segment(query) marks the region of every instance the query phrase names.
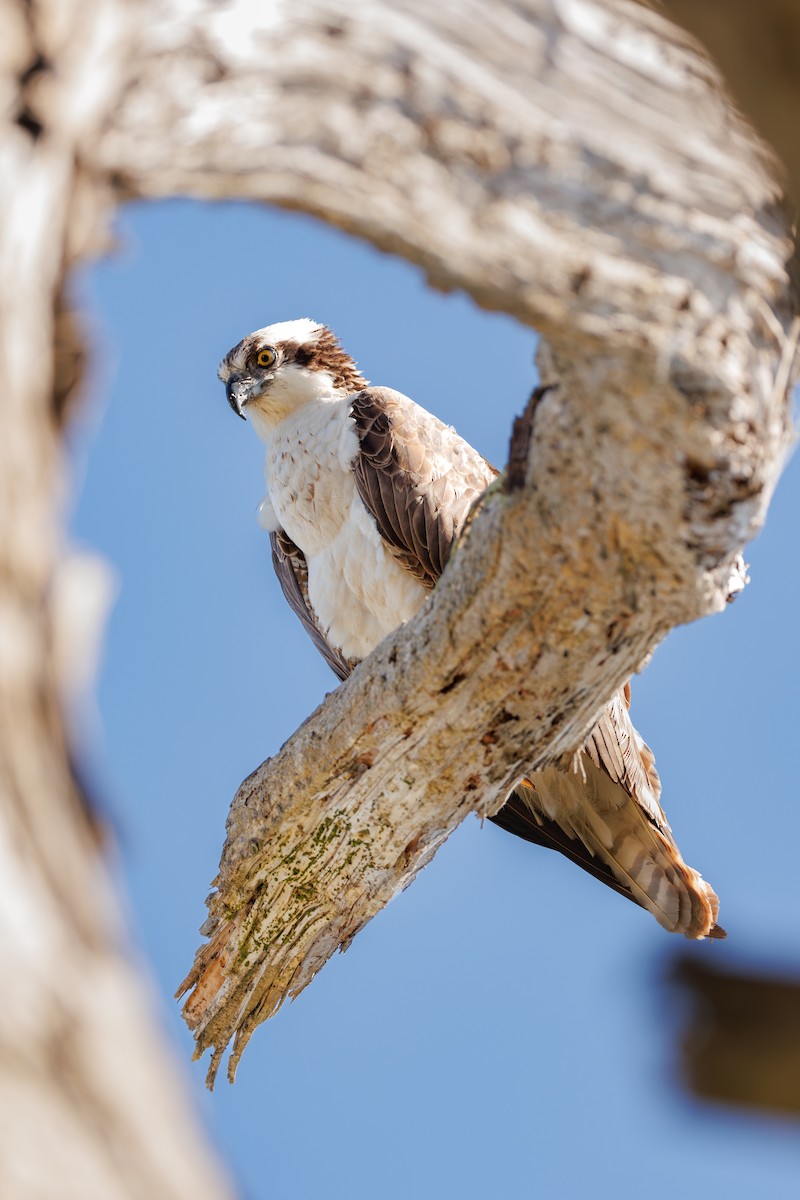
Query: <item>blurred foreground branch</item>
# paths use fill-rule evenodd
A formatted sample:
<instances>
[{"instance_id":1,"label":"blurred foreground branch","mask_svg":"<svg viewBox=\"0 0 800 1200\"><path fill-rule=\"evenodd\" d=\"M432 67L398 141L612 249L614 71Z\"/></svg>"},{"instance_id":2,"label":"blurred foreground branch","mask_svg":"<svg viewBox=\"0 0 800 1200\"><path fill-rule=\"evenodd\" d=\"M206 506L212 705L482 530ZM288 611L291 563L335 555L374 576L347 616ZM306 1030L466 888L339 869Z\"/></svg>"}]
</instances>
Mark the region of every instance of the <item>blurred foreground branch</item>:
<instances>
[{"instance_id":1,"label":"blurred foreground branch","mask_svg":"<svg viewBox=\"0 0 800 1200\"><path fill-rule=\"evenodd\" d=\"M700 1098L762 1111L800 1117L800 978L751 970L726 970L689 956L679 959L669 978L691 999L689 1017L683 1034L682 1073L690 1090Z\"/></svg>"},{"instance_id":2,"label":"blurred foreground branch","mask_svg":"<svg viewBox=\"0 0 800 1200\"><path fill-rule=\"evenodd\" d=\"M727 103L713 69L660 17L619 0L497 2L488 23L484 4L314 0L292 5L148 0L0 0L3 169L0 173L0 412L0 831L3 1003L0 1007L0 1192L5 1198L219 1197L227 1194L174 1077L123 943L94 828L74 779L59 701L74 631L58 604L61 567L61 428L80 374L81 346L64 297L71 266L102 250L113 205L129 196L248 197L308 210L422 266L431 280L547 330L542 373L563 388L538 414L526 488L492 495L432 603L403 637L390 640L275 759L247 782L233 810L221 881L187 1009L200 1045L222 1049L238 1028L248 1033L416 872L473 804L491 810L522 759L564 754L579 741L597 709L670 626L722 606L737 552L759 525L783 458L795 331L786 264L791 248L770 157ZM292 862L307 867L305 891L290 882ZM366 820L381 836L355 841Z\"/></svg>"},{"instance_id":3,"label":"blurred foreground branch","mask_svg":"<svg viewBox=\"0 0 800 1200\"><path fill-rule=\"evenodd\" d=\"M795 210L800 202L800 140L796 134L800 113L800 7L795 0L762 0L757 6L746 0L662 0L663 11L702 41L722 69L728 86L762 135L767 137L782 160Z\"/></svg>"},{"instance_id":4,"label":"blurred foreground branch","mask_svg":"<svg viewBox=\"0 0 800 1200\"><path fill-rule=\"evenodd\" d=\"M419 263L437 286L455 287L544 331L542 381L561 385L538 407L525 487L492 490L428 606L373 654L280 751L245 782L235 800L203 945L182 989L191 991L184 1010L201 1050L213 1046L209 1081L232 1037L231 1075L253 1029L308 984L315 972L410 880L469 811L493 812L523 772L571 754L600 708L671 626L723 607L736 575L737 554L759 526L788 441L787 390L797 335L786 264L792 249L769 154L729 104L713 69L682 33L648 10L624 3L496 3L488 27L482 3L435 6L412 0L389 12L377 0L352 7L316 0L297 14L277 8L244 46L234 23L179 21L180 72L155 55L97 148L98 161L138 195L175 187L202 196L234 193L304 208ZM168 147L151 135L154 95L173 133ZM281 55L262 54L269 42L282 46Z\"/></svg>"},{"instance_id":5,"label":"blurred foreground branch","mask_svg":"<svg viewBox=\"0 0 800 1200\"><path fill-rule=\"evenodd\" d=\"M82 345L66 302L67 272L74 262L99 250L111 193L106 179L88 174L83 155L128 76L125 63L134 41L133 7L115 0L0 0L0 306L0 876L0 941L3 962L0 1013L0 1195L6 1200L112 1200L130 1197L152 1200L219 1200L231 1194L205 1143L156 1023L150 993L129 953L101 853L102 833L91 816L73 771L61 700L77 683L100 631L88 627L103 608L103 573L79 567L63 548L60 509L64 493L60 434L82 372Z\"/></svg>"}]
</instances>

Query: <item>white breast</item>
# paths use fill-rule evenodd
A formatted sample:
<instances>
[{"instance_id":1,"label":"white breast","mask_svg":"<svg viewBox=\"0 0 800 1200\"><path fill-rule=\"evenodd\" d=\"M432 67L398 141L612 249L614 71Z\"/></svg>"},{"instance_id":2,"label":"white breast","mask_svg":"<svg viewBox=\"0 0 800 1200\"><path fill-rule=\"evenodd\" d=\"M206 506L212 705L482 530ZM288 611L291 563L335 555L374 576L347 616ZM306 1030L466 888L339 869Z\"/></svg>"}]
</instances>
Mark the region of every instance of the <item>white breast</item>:
<instances>
[{"instance_id":1,"label":"white breast","mask_svg":"<svg viewBox=\"0 0 800 1200\"><path fill-rule=\"evenodd\" d=\"M348 399L313 401L275 427L266 443L265 470L269 499L276 521L304 553L308 566L309 599L332 644L350 658L362 659L391 631L415 614L428 593L388 552L373 519L358 496L351 467L360 446L350 413ZM272 523L268 508L262 504L264 523Z\"/></svg>"}]
</instances>

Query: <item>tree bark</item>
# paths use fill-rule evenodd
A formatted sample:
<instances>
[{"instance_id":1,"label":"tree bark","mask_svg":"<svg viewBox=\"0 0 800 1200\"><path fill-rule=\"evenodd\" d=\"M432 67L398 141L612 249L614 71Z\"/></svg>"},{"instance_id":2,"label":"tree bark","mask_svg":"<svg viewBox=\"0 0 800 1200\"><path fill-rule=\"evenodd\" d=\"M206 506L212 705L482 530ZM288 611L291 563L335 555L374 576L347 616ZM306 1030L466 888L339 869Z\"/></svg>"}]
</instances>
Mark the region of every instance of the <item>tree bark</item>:
<instances>
[{"instance_id":1,"label":"tree bark","mask_svg":"<svg viewBox=\"0 0 800 1200\"><path fill-rule=\"evenodd\" d=\"M0 173L0 398L3 434L0 440L0 700L0 935L3 949L3 993L0 1017L0 1194L13 1200L32 1198L199 1197L217 1200L232 1193L206 1147L153 1018L150 998L126 947L121 922L99 852L103 833L74 776L60 703L73 680L76 642L92 635L64 601L68 586L84 612L99 600L96 572L81 570L62 547L59 512L63 489L60 430L80 373L81 345L63 299L67 270L77 259L97 251L111 194L105 181L89 178L82 156L125 77L124 58L131 44L130 9L109 0L73 0L32 4L2 0L2 169Z\"/></svg>"},{"instance_id":2,"label":"tree bark","mask_svg":"<svg viewBox=\"0 0 800 1200\"><path fill-rule=\"evenodd\" d=\"M795 211L800 199L800 143L797 136L797 122L800 109L800 9L794 0L765 0L756 6L745 0L705 0L701 5L689 0L662 0L662 7L666 14L699 38L721 66L728 87L762 134L768 138L781 159Z\"/></svg>"},{"instance_id":3,"label":"tree bark","mask_svg":"<svg viewBox=\"0 0 800 1200\"><path fill-rule=\"evenodd\" d=\"M796 328L786 264L791 246L771 157L729 105L713 69L683 34L646 9L612 0L497 2L487 22L485 5L318 1L267 5L101 0L0 0L2 81L0 440L0 853L5 881L0 910L6 984L0 1014L0 1193L14 1197L230 1195L185 1106L124 945L91 817L74 777L61 708L60 665L78 633L57 605L65 558L59 525L61 428L80 373L81 348L63 296L70 266L102 249L110 206L132 196L242 196L304 209L421 265L435 286L464 289L478 301L546 331L542 378L558 385L535 410L530 453L515 456L525 484L493 489L419 619L385 643L275 757L246 781L234 802L222 870L186 1010L201 1049L214 1045L211 1074L234 1033L235 1060L256 1024L299 988L424 864L467 811L492 812L521 768L571 754L602 704L672 625L718 608L741 579L735 556L758 527L785 453ZM40 1128L49 1130L48 1155L39 1153Z\"/></svg>"},{"instance_id":4,"label":"tree bark","mask_svg":"<svg viewBox=\"0 0 800 1200\"><path fill-rule=\"evenodd\" d=\"M437 287L462 287L486 307L501 308L548 334L542 358L543 381L560 385L538 408L525 488L493 491L425 612L387 642L278 754L247 781L235 799L205 945L183 987L193 989L185 1010L201 1049L214 1045L210 1080L230 1036L237 1037L231 1070L254 1026L307 984L321 964L415 875L467 811L492 812L525 769L571 754L610 695L673 625L719 608L730 591L738 553L761 522L788 438L787 390L796 338L786 265L791 250L771 156L732 108L713 69L683 33L636 5L571 0L495 6L488 28L483 5L431 6L410 0L391 14L368 0L354 7L318 0L297 11L276 4L243 44L233 10L202 24L178 14L166 50L153 52L96 150L96 163L136 196L180 191L199 196L240 195L301 207L420 264ZM150 134L155 97L173 133L169 146Z\"/></svg>"}]
</instances>

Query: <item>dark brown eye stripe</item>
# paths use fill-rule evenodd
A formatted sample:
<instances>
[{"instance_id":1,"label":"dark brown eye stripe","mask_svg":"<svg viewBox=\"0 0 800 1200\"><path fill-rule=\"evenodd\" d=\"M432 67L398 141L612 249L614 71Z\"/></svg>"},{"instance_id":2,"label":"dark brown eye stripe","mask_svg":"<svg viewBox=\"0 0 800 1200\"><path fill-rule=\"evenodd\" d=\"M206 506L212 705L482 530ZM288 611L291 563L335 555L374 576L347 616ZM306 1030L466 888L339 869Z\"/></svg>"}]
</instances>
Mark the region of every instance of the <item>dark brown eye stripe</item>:
<instances>
[{"instance_id":1,"label":"dark brown eye stripe","mask_svg":"<svg viewBox=\"0 0 800 1200\"><path fill-rule=\"evenodd\" d=\"M291 362L314 371L324 371L329 373L333 380L334 387L351 392L357 391L366 386L367 381L357 368L352 358L344 351L331 331L327 329L321 329L319 334L312 342L300 343L289 341L282 343L280 347L284 362Z\"/></svg>"}]
</instances>

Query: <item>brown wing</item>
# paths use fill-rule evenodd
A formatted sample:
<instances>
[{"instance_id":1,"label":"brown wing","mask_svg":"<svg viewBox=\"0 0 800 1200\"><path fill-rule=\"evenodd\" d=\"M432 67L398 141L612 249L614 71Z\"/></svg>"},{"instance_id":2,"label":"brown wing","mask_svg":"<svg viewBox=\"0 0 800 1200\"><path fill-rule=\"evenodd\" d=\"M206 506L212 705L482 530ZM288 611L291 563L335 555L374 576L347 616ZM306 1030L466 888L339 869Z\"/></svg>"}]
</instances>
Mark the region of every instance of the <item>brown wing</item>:
<instances>
[{"instance_id":1,"label":"brown wing","mask_svg":"<svg viewBox=\"0 0 800 1200\"><path fill-rule=\"evenodd\" d=\"M345 658L342 653L329 643L322 628L316 618L308 598L308 571L304 554L282 529L270 534L273 566L286 599L328 664L341 681L346 679L356 664Z\"/></svg>"},{"instance_id":2,"label":"brown wing","mask_svg":"<svg viewBox=\"0 0 800 1200\"><path fill-rule=\"evenodd\" d=\"M630 889L616 879L610 866L592 855L580 839L568 836L557 822L546 817L537 809L535 800L530 794L533 785L525 783L517 787L500 810L490 820L504 830L528 842L559 852L588 873L631 901L637 902Z\"/></svg>"},{"instance_id":3,"label":"brown wing","mask_svg":"<svg viewBox=\"0 0 800 1200\"><path fill-rule=\"evenodd\" d=\"M538 826L537 832L551 838L554 847L646 908L666 929L692 937L725 937L724 931L716 925L719 903L713 889L682 858L659 802L660 783L651 751L635 729L628 713L629 690L627 686L611 700L573 761L567 768L547 767L529 774L525 784L515 791L516 818L521 821L526 807Z\"/></svg>"},{"instance_id":4,"label":"brown wing","mask_svg":"<svg viewBox=\"0 0 800 1200\"><path fill-rule=\"evenodd\" d=\"M397 560L425 586L432 589L441 574L471 506L499 473L451 428L401 394L385 387L368 388L353 395L351 412L359 438L360 450L353 464L356 485L362 501L374 518L380 533Z\"/></svg>"},{"instance_id":5,"label":"brown wing","mask_svg":"<svg viewBox=\"0 0 800 1200\"><path fill-rule=\"evenodd\" d=\"M454 541L461 530L472 503L498 473L452 429L396 391L384 388L369 388L353 395L351 409L361 447L353 466L358 493L392 552L417 579L431 589L441 574ZM355 665L330 644L309 603L307 566L303 553L282 529L270 534L273 565L286 599L338 678L345 680Z\"/></svg>"},{"instance_id":6,"label":"brown wing","mask_svg":"<svg viewBox=\"0 0 800 1200\"><path fill-rule=\"evenodd\" d=\"M652 752L635 729L629 717L630 687L629 682L613 699L589 734L576 762L577 774L581 775L580 756L584 753L594 765L635 802L662 833L671 834L659 801L661 786ZM618 879L609 863L589 849L579 837L569 835L557 821L546 815L534 785L528 780L516 789L493 819L499 826L525 840L556 850L620 894L637 903L641 903L628 884Z\"/></svg>"},{"instance_id":7,"label":"brown wing","mask_svg":"<svg viewBox=\"0 0 800 1200\"><path fill-rule=\"evenodd\" d=\"M659 803L661 792L661 782L655 766L655 758L650 748L641 737L630 719L630 683L626 683L621 692L617 693L592 730L583 748L593 763L607 774L614 782L618 783L636 800L659 829L668 833L670 829Z\"/></svg>"}]
</instances>

